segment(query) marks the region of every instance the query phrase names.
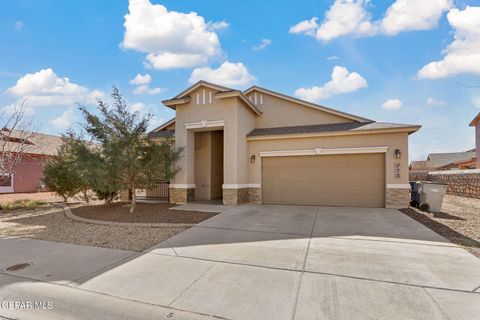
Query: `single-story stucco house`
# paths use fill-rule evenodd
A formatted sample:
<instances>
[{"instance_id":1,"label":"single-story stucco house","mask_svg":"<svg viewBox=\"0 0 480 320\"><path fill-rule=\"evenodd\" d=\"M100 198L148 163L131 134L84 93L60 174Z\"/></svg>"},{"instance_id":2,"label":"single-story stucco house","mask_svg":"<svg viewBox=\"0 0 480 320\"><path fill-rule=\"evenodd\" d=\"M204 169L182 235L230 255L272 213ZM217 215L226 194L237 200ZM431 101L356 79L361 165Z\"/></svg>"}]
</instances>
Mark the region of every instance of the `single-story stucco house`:
<instances>
[{"instance_id":1,"label":"single-story stucco house","mask_svg":"<svg viewBox=\"0 0 480 320\"><path fill-rule=\"evenodd\" d=\"M27 193L43 191L47 191L43 184L43 169L45 161L53 158L58 152L58 148L63 144L62 137L35 132L31 132L16 130L11 131L3 127L0 131L0 143L2 152L13 155L17 154L21 155L21 161L13 168L13 172L5 173L0 181L0 194L7 193ZM4 160L10 157L5 155Z\"/></svg>"},{"instance_id":2,"label":"single-story stucco house","mask_svg":"<svg viewBox=\"0 0 480 320\"><path fill-rule=\"evenodd\" d=\"M149 136L154 140L174 136L176 147L184 147L184 155L178 164L181 169L170 183L170 201L174 203L184 203L196 200L222 199L225 205L235 205L246 202L272 204L383 207L406 207L409 201L408 160L408 136L421 128L415 125L376 122L362 117L308 102L257 86L241 91L206 82L200 81L172 98L162 103L176 111L176 117L152 131Z\"/></svg>"}]
</instances>

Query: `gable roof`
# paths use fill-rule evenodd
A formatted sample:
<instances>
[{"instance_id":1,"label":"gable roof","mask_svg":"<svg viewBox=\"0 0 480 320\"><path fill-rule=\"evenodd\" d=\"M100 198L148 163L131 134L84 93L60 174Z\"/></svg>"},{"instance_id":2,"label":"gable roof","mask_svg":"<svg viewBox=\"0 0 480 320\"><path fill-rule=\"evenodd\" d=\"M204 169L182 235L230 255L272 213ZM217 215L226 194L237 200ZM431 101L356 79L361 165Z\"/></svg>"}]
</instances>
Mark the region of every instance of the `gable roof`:
<instances>
[{"instance_id":1,"label":"gable roof","mask_svg":"<svg viewBox=\"0 0 480 320\"><path fill-rule=\"evenodd\" d=\"M432 161L433 165L435 168L443 166L455 162L467 160L472 158L475 157L475 150L471 150L471 151L462 152L446 153L431 153L427 156L427 160L428 160Z\"/></svg>"},{"instance_id":2,"label":"gable roof","mask_svg":"<svg viewBox=\"0 0 480 320\"><path fill-rule=\"evenodd\" d=\"M373 120L365 118L330 108L303 100L274 91L257 86L253 86L243 92L246 95L253 91L257 91L261 92L265 94L271 95L281 99L300 104L301 105L322 111L328 113L333 114L345 118L358 122L373 122Z\"/></svg>"},{"instance_id":3,"label":"gable roof","mask_svg":"<svg viewBox=\"0 0 480 320\"><path fill-rule=\"evenodd\" d=\"M31 132L18 130L14 130L8 134L1 130L0 133L0 140L6 141L4 151L9 152L17 152L21 150L24 154L41 155L47 155L52 156L57 155L59 147L64 143L61 137L59 136L50 135L36 132ZM26 138L26 142L18 141Z\"/></svg>"},{"instance_id":4,"label":"gable roof","mask_svg":"<svg viewBox=\"0 0 480 320\"><path fill-rule=\"evenodd\" d=\"M176 119L175 117L162 124L158 127L150 131L153 132L157 132L162 130L174 123L175 123Z\"/></svg>"},{"instance_id":5,"label":"gable roof","mask_svg":"<svg viewBox=\"0 0 480 320\"><path fill-rule=\"evenodd\" d=\"M418 130L421 126L414 125L390 123L376 122L353 122L351 123L323 124L319 125L294 126L286 127L264 128L255 129L247 136L251 137L273 135L302 134L317 133L340 132L346 132L353 133L365 131L375 130L404 129L409 132L412 133Z\"/></svg>"},{"instance_id":6,"label":"gable roof","mask_svg":"<svg viewBox=\"0 0 480 320\"><path fill-rule=\"evenodd\" d=\"M180 93L171 99L163 100L162 103L167 106L175 110L175 105L179 104L183 104L189 102L191 98L190 98L189 94L200 87L207 87L220 92L215 93L215 97L220 98L237 97L241 99L256 115L261 115L261 113L251 101L244 95L242 91L229 88L201 80L196 83L190 87Z\"/></svg>"},{"instance_id":7,"label":"gable roof","mask_svg":"<svg viewBox=\"0 0 480 320\"><path fill-rule=\"evenodd\" d=\"M475 118L470 122L469 126L476 126L476 125L480 120L480 111Z\"/></svg>"},{"instance_id":8,"label":"gable roof","mask_svg":"<svg viewBox=\"0 0 480 320\"><path fill-rule=\"evenodd\" d=\"M183 98L201 86L209 87L209 88L223 92L226 91L233 91L234 89L222 86L215 84L202 80L200 80L188 88L181 92L171 99L168 100L171 100Z\"/></svg>"}]
</instances>

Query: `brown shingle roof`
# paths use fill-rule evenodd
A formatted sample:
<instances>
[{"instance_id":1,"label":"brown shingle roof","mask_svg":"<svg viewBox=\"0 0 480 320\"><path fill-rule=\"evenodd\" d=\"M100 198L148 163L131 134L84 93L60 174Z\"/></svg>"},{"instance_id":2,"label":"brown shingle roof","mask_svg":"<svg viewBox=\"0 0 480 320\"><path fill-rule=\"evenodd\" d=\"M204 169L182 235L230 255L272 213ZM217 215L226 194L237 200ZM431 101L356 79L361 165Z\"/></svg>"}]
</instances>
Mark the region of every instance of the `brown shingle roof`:
<instances>
[{"instance_id":1,"label":"brown shingle roof","mask_svg":"<svg viewBox=\"0 0 480 320\"><path fill-rule=\"evenodd\" d=\"M280 135L285 134L300 134L315 133L330 132L345 131L352 132L368 130L390 129L420 127L415 125L390 123L376 122L353 122L349 123L322 124L316 125L297 126L285 127L266 128L254 129L248 136Z\"/></svg>"}]
</instances>

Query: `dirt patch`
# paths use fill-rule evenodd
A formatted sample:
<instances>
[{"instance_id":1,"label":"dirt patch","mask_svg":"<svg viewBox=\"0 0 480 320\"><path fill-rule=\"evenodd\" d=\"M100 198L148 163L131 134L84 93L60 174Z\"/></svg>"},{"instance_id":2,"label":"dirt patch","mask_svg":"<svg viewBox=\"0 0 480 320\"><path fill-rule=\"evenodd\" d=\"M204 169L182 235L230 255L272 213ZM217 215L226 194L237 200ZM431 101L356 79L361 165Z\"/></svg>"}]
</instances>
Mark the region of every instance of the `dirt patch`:
<instances>
[{"instance_id":1,"label":"dirt patch","mask_svg":"<svg viewBox=\"0 0 480 320\"><path fill-rule=\"evenodd\" d=\"M191 211L171 210L170 208L176 205L165 203L138 203L134 213L129 213L130 206L125 203L114 203L110 205L92 205L73 208L72 211L77 216L89 219L104 221L117 222L142 223L174 223L197 224L216 215L218 213L206 212L197 212Z\"/></svg>"},{"instance_id":2,"label":"dirt patch","mask_svg":"<svg viewBox=\"0 0 480 320\"><path fill-rule=\"evenodd\" d=\"M467 198L451 195L445 195L441 213L435 213L423 212L414 208L402 209L401 211L454 243L459 245L478 257L480 257L480 199Z\"/></svg>"}]
</instances>

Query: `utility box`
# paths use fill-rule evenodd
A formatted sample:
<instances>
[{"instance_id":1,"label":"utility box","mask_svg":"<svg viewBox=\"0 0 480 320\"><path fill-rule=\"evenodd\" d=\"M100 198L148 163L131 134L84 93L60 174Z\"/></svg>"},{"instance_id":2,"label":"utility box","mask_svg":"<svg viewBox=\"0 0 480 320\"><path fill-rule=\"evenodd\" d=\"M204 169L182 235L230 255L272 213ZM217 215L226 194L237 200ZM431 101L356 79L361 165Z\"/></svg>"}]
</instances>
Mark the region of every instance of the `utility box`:
<instances>
[{"instance_id":1,"label":"utility box","mask_svg":"<svg viewBox=\"0 0 480 320\"><path fill-rule=\"evenodd\" d=\"M419 208L422 209L422 207L431 212L437 213L441 211L442 203L448 187L449 185L430 182L420 182L418 187L419 195L420 195L419 200Z\"/></svg>"}]
</instances>

